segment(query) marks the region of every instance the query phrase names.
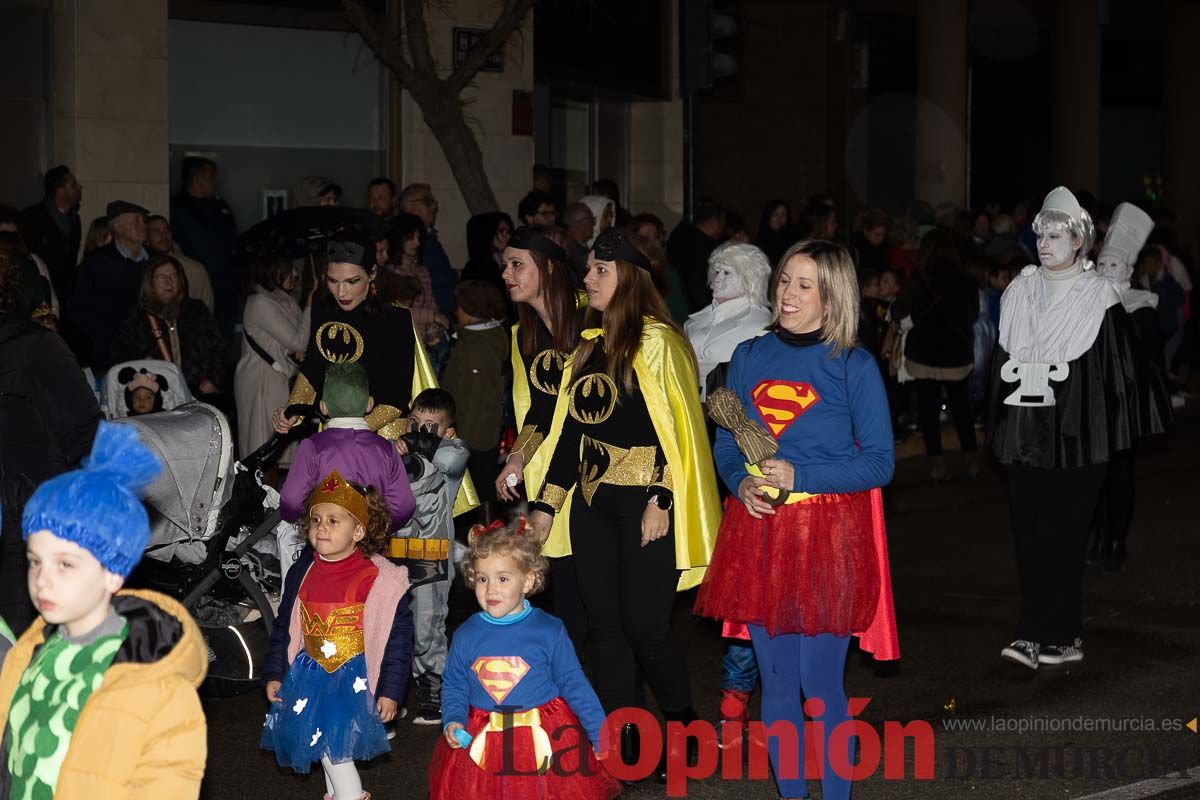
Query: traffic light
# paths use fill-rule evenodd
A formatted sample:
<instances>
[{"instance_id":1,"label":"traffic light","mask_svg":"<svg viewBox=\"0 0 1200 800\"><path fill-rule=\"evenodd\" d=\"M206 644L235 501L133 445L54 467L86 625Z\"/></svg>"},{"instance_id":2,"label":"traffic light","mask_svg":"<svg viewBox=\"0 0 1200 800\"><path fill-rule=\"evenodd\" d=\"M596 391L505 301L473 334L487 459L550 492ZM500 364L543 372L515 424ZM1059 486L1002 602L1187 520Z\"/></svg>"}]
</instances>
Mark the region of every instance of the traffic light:
<instances>
[{"instance_id":1,"label":"traffic light","mask_svg":"<svg viewBox=\"0 0 1200 800\"><path fill-rule=\"evenodd\" d=\"M739 27L735 12L737 3L732 0L680 0L681 62L681 88L683 92L711 89L715 81L733 76L738 70L736 51Z\"/></svg>"}]
</instances>

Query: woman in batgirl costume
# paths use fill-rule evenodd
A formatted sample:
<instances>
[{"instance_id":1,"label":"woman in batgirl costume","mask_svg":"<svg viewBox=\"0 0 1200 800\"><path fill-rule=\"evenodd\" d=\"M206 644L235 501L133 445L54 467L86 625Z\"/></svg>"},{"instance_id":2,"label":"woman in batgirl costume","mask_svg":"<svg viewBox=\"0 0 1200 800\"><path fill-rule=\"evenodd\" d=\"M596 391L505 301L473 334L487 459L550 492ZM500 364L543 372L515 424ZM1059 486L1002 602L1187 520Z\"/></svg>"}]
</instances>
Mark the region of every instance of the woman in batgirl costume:
<instances>
[{"instance_id":1,"label":"woman in batgirl costume","mask_svg":"<svg viewBox=\"0 0 1200 800\"><path fill-rule=\"evenodd\" d=\"M498 498L509 501L521 499L517 486L524 481L529 498L536 498L545 478L546 457L533 461L550 429L566 360L578 344L587 302L568 263L566 251L548 235L549 230L539 225L517 228L504 248L502 279L517 310L517 324L513 326L511 357L513 376L512 393L518 436L495 483ZM545 555L549 557L554 614L562 620L578 654L588 631L586 617L579 593L573 558L561 549L547 549ZM570 511L562 514L555 520L556 542L568 541L565 533Z\"/></svg>"},{"instance_id":2,"label":"woman in batgirl costume","mask_svg":"<svg viewBox=\"0 0 1200 800\"><path fill-rule=\"evenodd\" d=\"M311 336L287 405L315 405L320 398L327 366L337 362L360 362L366 371L375 405L366 418L371 429L389 441L396 441L407 429L406 414L412 399L425 389L438 387L437 378L407 309L380 301L377 287L376 244L359 231L347 229L334 234L326 246L327 266L322 281L324 288L318 288L313 297ZM453 509L456 516L479 505L473 486L465 476ZM286 409L277 409L273 420L276 430L283 433L301 420L286 416Z\"/></svg>"},{"instance_id":3,"label":"woman in batgirl costume","mask_svg":"<svg viewBox=\"0 0 1200 800\"><path fill-rule=\"evenodd\" d=\"M637 705L639 668L668 719L687 722L694 718L685 653L669 631L675 591L691 588L702 580L719 522L719 502L698 391L694 355L653 285L651 265L637 236L610 228L598 237L589 256L585 283L589 305L580 344L565 367L551 427L533 462L546 457L545 475L530 521L547 542L548 553L574 553L580 593L587 611L597 693L606 712ZM622 731L623 758L632 758L636 729ZM569 529L551 528L553 518L566 512L569 499Z\"/></svg>"}]
</instances>

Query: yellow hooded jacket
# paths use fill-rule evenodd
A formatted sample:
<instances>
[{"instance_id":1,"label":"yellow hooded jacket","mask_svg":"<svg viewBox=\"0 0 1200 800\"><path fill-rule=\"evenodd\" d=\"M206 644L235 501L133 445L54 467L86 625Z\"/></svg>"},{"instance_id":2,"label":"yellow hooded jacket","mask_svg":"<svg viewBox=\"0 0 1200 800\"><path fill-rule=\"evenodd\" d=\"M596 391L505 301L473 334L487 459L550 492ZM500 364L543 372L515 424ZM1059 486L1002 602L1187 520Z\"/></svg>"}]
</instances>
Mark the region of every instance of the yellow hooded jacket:
<instances>
[{"instance_id":1,"label":"yellow hooded jacket","mask_svg":"<svg viewBox=\"0 0 1200 800\"><path fill-rule=\"evenodd\" d=\"M158 649L147 661L123 661L124 646L106 673L100 687L88 698L75 724L68 752L60 770L54 797L60 800L185 800L198 797L206 760L206 722L196 690L205 677L208 662L206 646L196 624L181 603L153 591L123 590L113 597L113 607L130 622L129 640L138 643L135 652L152 647L157 637ZM44 621L39 617L12 647L0 672L0 719L6 719L19 680L46 638ZM1 769L7 782L7 747L3 748ZM141 630L149 634L144 642L138 638Z\"/></svg>"},{"instance_id":2,"label":"yellow hooded jacket","mask_svg":"<svg viewBox=\"0 0 1200 800\"><path fill-rule=\"evenodd\" d=\"M669 326L647 317L644 327L641 346L634 360L634 370L657 436L669 466L673 482L673 518L675 526L676 565L681 572L677 589L681 591L697 586L702 580L714 546L721 515L713 463L697 389L698 381L690 346ZM524 471L529 497L535 497L540 490L567 414L566 390L559 395L550 432ZM557 522L569 516L570 499L556 516L550 536L543 548L543 553L551 558L571 553L568 526ZM569 360L564 370L561 387L570 387L573 362ZM592 339L602 335L601 328L583 330L582 339Z\"/></svg>"}]
</instances>

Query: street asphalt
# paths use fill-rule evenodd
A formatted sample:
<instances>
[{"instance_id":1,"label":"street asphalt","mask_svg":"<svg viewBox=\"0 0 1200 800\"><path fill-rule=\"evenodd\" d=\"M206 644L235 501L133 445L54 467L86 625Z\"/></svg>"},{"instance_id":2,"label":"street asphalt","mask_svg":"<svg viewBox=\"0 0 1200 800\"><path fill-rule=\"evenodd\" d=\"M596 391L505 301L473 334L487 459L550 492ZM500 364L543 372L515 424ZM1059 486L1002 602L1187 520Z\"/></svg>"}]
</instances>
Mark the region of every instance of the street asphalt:
<instances>
[{"instance_id":1,"label":"street asphalt","mask_svg":"<svg viewBox=\"0 0 1200 800\"><path fill-rule=\"evenodd\" d=\"M1200 712L1200 415L1184 413L1168 440L1150 443L1139 454L1136 510L1127 571L1113 578L1089 571L1086 586L1086 659L1077 665L1033 671L1001 661L999 651L1012 637L1018 610L1016 573L1008 531L1007 498L1002 472L992 467L979 479L930 485L922 458L904 459L885 495L894 593L903 657L896 663L878 664L852 649L845 674L849 695L870 700L860 717L882 734L885 763L854 787L855 800L874 798L1080 798L1148 779L1169 776L1163 800L1200 799L1200 783L1173 776L1200 764L1200 735L1186 727ZM202 797L212 800L321 799L325 788L319 770L305 777L278 769L271 754L257 747L267 702L258 691L236 697L208 699L209 759ZM440 730L400 721L392 753L360 768L364 783L376 800L425 797L428 759ZM691 617L692 592L679 596L674 629L687 650L697 713L715 719L723 644L716 624ZM723 780L718 776L686 783L687 796L698 800L778 798L771 780ZM932 779L915 778L914 745L895 736L900 725L929 732L921 754L932 753ZM453 599L452 625L472 611L473 598L459 586ZM652 782L627 787L629 797L665 797L666 788ZM819 782L810 781L811 797L822 797Z\"/></svg>"}]
</instances>

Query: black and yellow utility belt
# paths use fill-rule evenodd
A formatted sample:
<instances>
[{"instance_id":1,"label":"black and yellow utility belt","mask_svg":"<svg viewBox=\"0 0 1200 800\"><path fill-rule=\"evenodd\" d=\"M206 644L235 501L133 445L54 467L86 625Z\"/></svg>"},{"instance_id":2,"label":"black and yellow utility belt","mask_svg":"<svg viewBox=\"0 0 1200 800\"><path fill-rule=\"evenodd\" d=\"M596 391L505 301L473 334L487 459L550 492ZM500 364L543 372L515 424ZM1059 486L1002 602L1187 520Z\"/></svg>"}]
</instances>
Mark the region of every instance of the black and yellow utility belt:
<instances>
[{"instance_id":1,"label":"black and yellow utility belt","mask_svg":"<svg viewBox=\"0 0 1200 800\"><path fill-rule=\"evenodd\" d=\"M399 559L432 560L444 561L448 559L450 543L448 539L425 539L396 537L389 540L389 557Z\"/></svg>"}]
</instances>

